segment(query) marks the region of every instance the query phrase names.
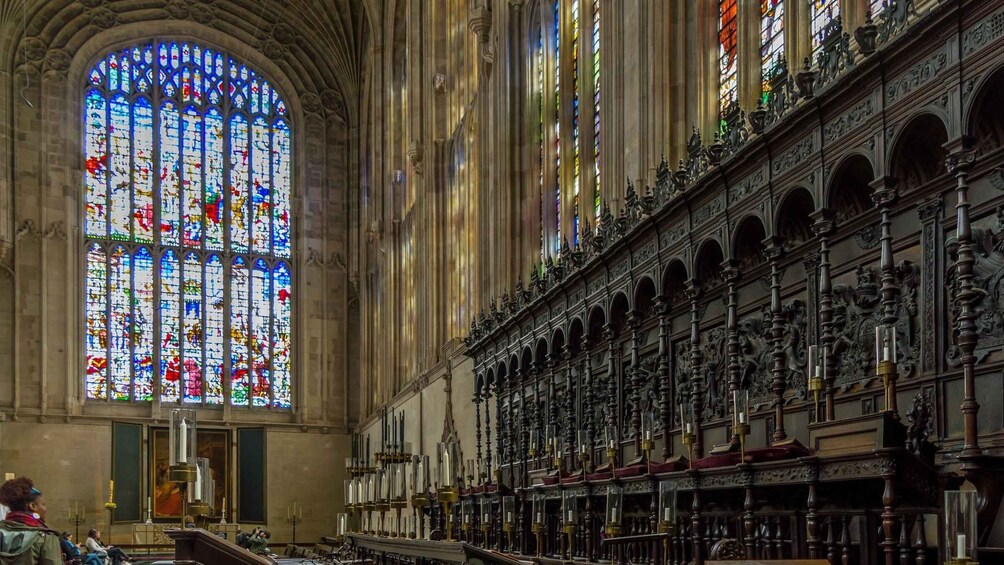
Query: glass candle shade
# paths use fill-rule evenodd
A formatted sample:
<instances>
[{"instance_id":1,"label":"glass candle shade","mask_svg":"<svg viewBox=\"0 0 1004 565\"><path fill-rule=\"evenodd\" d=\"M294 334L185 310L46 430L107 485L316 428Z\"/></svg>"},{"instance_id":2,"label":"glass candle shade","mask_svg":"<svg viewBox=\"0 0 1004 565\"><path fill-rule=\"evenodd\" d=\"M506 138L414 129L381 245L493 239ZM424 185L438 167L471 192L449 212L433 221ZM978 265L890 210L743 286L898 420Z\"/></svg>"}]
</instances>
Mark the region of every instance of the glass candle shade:
<instances>
[{"instance_id":1,"label":"glass candle shade","mask_svg":"<svg viewBox=\"0 0 1004 565\"><path fill-rule=\"evenodd\" d=\"M491 498L487 496L483 496L480 500L480 505L479 512L481 516L481 522L482 526L489 525L492 521L492 507Z\"/></svg>"},{"instance_id":2,"label":"glass candle shade","mask_svg":"<svg viewBox=\"0 0 1004 565\"><path fill-rule=\"evenodd\" d=\"M580 458L588 458L590 451L590 447L588 439L588 432L584 430L579 430L577 433L577 451Z\"/></svg>"},{"instance_id":3,"label":"glass candle shade","mask_svg":"<svg viewBox=\"0 0 1004 565\"><path fill-rule=\"evenodd\" d=\"M545 433L545 449L548 456L554 458L558 453L557 448L557 427L553 425L547 425Z\"/></svg>"},{"instance_id":4,"label":"glass candle shade","mask_svg":"<svg viewBox=\"0 0 1004 565\"><path fill-rule=\"evenodd\" d=\"M416 455L413 460L413 478L412 483L413 495L418 496L422 496L428 491L429 485L429 455Z\"/></svg>"},{"instance_id":5,"label":"glass candle shade","mask_svg":"<svg viewBox=\"0 0 1004 565\"><path fill-rule=\"evenodd\" d=\"M605 429L605 446L608 451L616 450L617 446L618 438L618 431L616 426L612 425L608 425Z\"/></svg>"},{"instance_id":6,"label":"glass candle shade","mask_svg":"<svg viewBox=\"0 0 1004 565\"><path fill-rule=\"evenodd\" d=\"M532 502L532 508L533 524L539 525L543 525L545 520L545 500L543 495L539 494L534 494Z\"/></svg>"},{"instance_id":7,"label":"glass candle shade","mask_svg":"<svg viewBox=\"0 0 1004 565\"><path fill-rule=\"evenodd\" d=\"M366 492L366 486L365 481L363 477L360 477L355 480L356 496L355 500L357 505L362 504L366 502L365 496Z\"/></svg>"},{"instance_id":8,"label":"glass candle shade","mask_svg":"<svg viewBox=\"0 0 1004 565\"><path fill-rule=\"evenodd\" d=\"M169 462L171 466L184 465L194 465L197 457L196 432L196 414L193 409L172 409L170 414L169 443Z\"/></svg>"},{"instance_id":9,"label":"glass candle shade","mask_svg":"<svg viewBox=\"0 0 1004 565\"><path fill-rule=\"evenodd\" d=\"M748 389L735 389L732 394L733 408L733 424L734 428L740 425L747 425L749 422L749 393Z\"/></svg>"},{"instance_id":10,"label":"glass candle shade","mask_svg":"<svg viewBox=\"0 0 1004 565\"><path fill-rule=\"evenodd\" d=\"M658 512L659 522L666 525L675 524L676 520L677 504L677 489L675 481L661 481L659 484L659 501Z\"/></svg>"},{"instance_id":11,"label":"glass candle shade","mask_svg":"<svg viewBox=\"0 0 1004 565\"><path fill-rule=\"evenodd\" d=\"M473 525L475 517L474 499L469 497L463 500L462 505L462 523L465 529L469 528Z\"/></svg>"},{"instance_id":12,"label":"glass candle shade","mask_svg":"<svg viewBox=\"0 0 1004 565\"><path fill-rule=\"evenodd\" d=\"M623 491L621 487L616 485L608 485L607 490L606 521L607 526L619 526L623 519Z\"/></svg>"},{"instance_id":13,"label":"glass candle shade","mask_svg":"<svg viewBox=\"0 0 1004 565\"><path fill-rule=\"evenodd\" d=\"M347 515L343 513L338 513L336 516L337 532L337 536L344 537L348 531L348 522Z\"/></svg>"},{"instance_id":14,"label":"glass candle shade","mask_svg":"<svg viewBox=\"0 0 1004 565\"><path fill-rule=\"evenodd\" d=\"M377 478L377 496L379 501L384 502L388 501L390 498L390 481L385 470L386 469L379 469L376 474Z\"/></svg>"},{"instance_id":15,"label":"glass candle shade","mask_svg":"<svg viewBox=\"0 0 1004 565\"><path fill-rule=\"evenodd\" d=\"M407 483L408 471L408 463L400 463L395 465L394 492L394 497L398 499L406 498L408 491Z\"/></svg>"},{"instance_id":16,"label":"glass candle shade","mask_svg":"<svg viewBox=\"0 0 1004 565\"><path fill-rule=\"evenodd\" d=\"M875 327L875 355L876 363L897 363L896 333L895 327L891 325L879 325Z\"/></svg>"},{"instance_id":17,"label":"glass candle shade","mask_svg":"<svg viewBox=\"0 0 1004 565\"><path fill-rule=\"evenodd\" d=\"M214 499L214 484L210 467L210 463L208 458L200 457L196 459L196 478L194 482L190 487L190 492L192 492L194 499L207 504L211 504Z\"/></svg>"},{"instance_id":18,"label":"glass candle shade","mask_svg":"<svg viewBox=\"0 0 1004 565\"><path fill-rule=\"evenodd\" d=\"M378 482L377 475L374 473L369 473L367 476L366 494L365 503L372 503L376 501Z\"/></svg>"},{"instance_id":19,"label":"glass candle shade","mask_svg":"<svg viewBox=\"0 0 1004 565\"><path fill-rule=\"evenodd\" d=\"M818 345L811 345L808 349L807 367L810 391L813 390L813 381L818 379L821 384L821 382L825 375L825 368L826 358L824 348Z\"/></svg>"},{"instance_id":20,"label":"glass candle shade","mask_svg":"<svg viewBox=\"0 0 1004 565\"><path fill-rule=\"evenodd\" d=\"M948 562L972 560L974 556L974 549L976 545L976 510L977 494L975 490L951 491L945 491L945 506L944 510L945 522L944 538L946 545L946 557Z\"/></svg>"},{"instance_id":21,"label":"glass candle shade","mask_svg":"<svg viewBox=\"0 0 1004 565\"><path fill-rule=\"evenodd\" d=\"M512 526L515 524L515 496L504 496L502 500L503 510L503 522L505 525Z\"/></svg>"},{"instance_id":22,"label":"glass candle shade","mask_svg":"<svg viewBox=\"0 0 1004 565\"><path fill-rule=\"evenodd\" d=\"M684 403L680 403L678 408L680 417L681 431L686 434L693 434L693 418L691 412L692 407Z\"/></svg>"},{"instance_id":23,"label":"glass candle shade","mask_svg":"<svg viewBox=\"0 0 1004 565\"><path fill-rule=\"evenodd\" d=\"M562 496L562 517L563 523L567 526L576 524L578 512L576 495L569 491L563 491Z\"/></svg>"},{"instance_id":24,"label":"glass candle shade","mask_svg":"<svg viewBox=\"0 0 1004 565\"><path fill-rule=\"evenodd\" d=\"M438 444L439 460L438 479L438 483L441 488L454 488L456 479L460 475L457 444L451 441Z\"/></svg>"},{"instance_id":25,"label":"glass candle shade","mask_svg":"<svg viewBox=\"0 0 1004 565\"><path fill-rule=\"evenodd\" d=\"M647 444L647 448L651 450L651 445L654 440L656 423L655 413L650 410L644 413L642 420L642 440Z\"/></svg>"},{"instance_id":26,"label":"glass candle shade","mask_svg":"<svg viewBox=\"0 0 1004 565\"><path fill-rule=\"evenodd\" d=\"M352 479L347 479L343 481L343 501L346 508L348 508L354 505L354 491L352 487Z\"/></svg>"},{"instance_id":27,"label":"glass candle shade","mask_svg":"<svg viewBox=\"0 0 1004 565\"><path fill-rule=\"evenodd\" d=\"M539 455L541 446L540 441L540 433L536 430L531 430L529 436L529 452L528 454L530 458L535 458Z\"/></svg>"}]
</instances>

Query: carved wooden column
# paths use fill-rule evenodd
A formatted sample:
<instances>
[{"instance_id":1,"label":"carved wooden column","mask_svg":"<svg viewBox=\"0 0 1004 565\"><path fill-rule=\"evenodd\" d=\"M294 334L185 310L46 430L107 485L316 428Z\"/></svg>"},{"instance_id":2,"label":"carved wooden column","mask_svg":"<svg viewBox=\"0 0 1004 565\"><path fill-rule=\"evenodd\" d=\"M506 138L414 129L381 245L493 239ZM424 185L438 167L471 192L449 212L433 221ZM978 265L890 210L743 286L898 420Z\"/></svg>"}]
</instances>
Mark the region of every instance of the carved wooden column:
<instances>
[{"instance_id":1,"label":"carved wooden column","mask_svg":"<svg viewBox=\"0 0 1004 565\"><path fill-rule=\"evenodd\" d=\"M774 394L775 422L775 430L773 436L773 442L783 441L787 438L784 427L784 395L786 388L785 372L786 368L786 356L783 349L783 322L781 296L781 277L779 261L783 251L779 238L769 236L764 242L764 252L770 264L771 298L771 306L772 322L771 326L772 346L772 384L771 389Z\"/></svg>"},{"instance_id":2,"label":"carved wooden column","mask_svg":"<svg viewBox=\"0 0 1004 565\"><path fill-rule=\"evenodd\" d=\"M581 347L583 352L584 372L585 383L583 387L582 417L587 439L588 447L591 456L595 440L595 423L594 419L595 411L594 403L595 397L591 351L592 341L588 335L584 335L581 339ZM588 473L592 471L592 456L585 469ZM570 446L572 452L576 453L576 443L574 439Z\"/></svg>"},{"instance_id":3,"label":"carved wooden column","mask_svg":"<svg viewBox=\"0 0 1004 565\"><path fill-rule=\"evenodd\" d=\"M618 379L617 362L618 358L616 345L616 331L612 324L607 324L604 328L604 335L608 343L607 403L606 425L618 429Z\"/></svg>"},{"instance_id":4,"label":"carved wooden column","mask_svg":"<svg viewBox=\"0 0 1004 565\"><path fill-rule=\"evenodd\" d=\"M692 545L692 564L699 565L703 564L703 539L701 534L702 528L700 478L699 472L693 472L694 486L691 509ZM695 430L696 430L699 419L695 418Z\"/></svg>"},{"instance_id":5,"label":"carved wooden column","mask_svg":"<svg viewBox=\"0 0 1004 565\"><path fill-rule=\"evenodd\" d=\"M493 383L490 385L486 383L485 392L485 432L486 438L485 443L486 445L485 466L486 483L490 484L495 481L492 475L492 464L493 460L492 453L492 437L490 401L494 392L492 389L497 384ZM495 374L495 380L497 381L499 375Z\"/></svg>"},{"instance_id":6,"label":"carved wooden column","mask_svg":"<svg viewBox=\"0 0 1004 565\"><path fill-rule=\"evenodd\" d=\"M687 281L685 291L690 302L691 310L691 331L690 340L691 350L690 354L691 364L691 405L693 412L693 432L695 436L693 447L693 455L694 459L702 458L702 435L703 381L702 368L703 356L700 349L699 318L698 301L701 294L700 289L695 280Z\"/></svg>"},{"instance_id":7,"label":"carved wooden column","mask_svg":"<svg viewBox=\"0 0 1004 565\"><path fill-rule=\"evenodd\" d=\"M660 417L663 434L663 443L662 456L664 460L669 458L671 454L671 442L670 431L673 425L672 416L672 378L670 373L669 352L669 341L670 321L669 317L670 301L668 297L660 296L656 298L656 311L659 316L659 327L658 374L660 389Z\"/></svg>"},{"instance_id":8,"label":"carved wooden column","mask_svg":"<svg viewBox=\"0 0 1004 565\"><path fill-rule=\"evenodd\" d=\"M884 490L882 496L883 511L881 515L884 540L880 543L883 547L885 558L884 565L896 565L896 548L897 544L896 531L896 517L895 508L897 501L894 485L894 480L896 476L896 460L889 459L882 462L882 477L884 481Z\"/></svg>"},{"instance_id":9,"label":"carved wooden column","mask_svg":"<svg viewBox=\"0 0 1004 565\"><path fill-rule=\"evenodd\" d=\"M881 281L882 324L895 327L898 318L897 313L897 301L899 293L896 277L892 244L890 209L896 198L895 179L888 177L883 177L871 183L874 189L872 196L873 202L880 210L881 219L880 224L881 233L880 237L881 255L880 259ZM888 404L885 409L894 419L899 420L897 403L896 386L897 375L895 371L888 377Z\"/></svg>"},{"instance_id":10,"label":"carved wooden column","mask_svg":"<svg viewBox=\"0 0 1004 565\"><path fill-rule=\"evenodd\" d=\"M551 368L548 381L548 420L547 425L557 431L559 424L559 411L563 410L564 406L559 402L557 390L557 378L558 373L557 368L559 361L558 359L553 359L551 364Z\"/></svg>"},{"instance_id":11,"label":"carved wooden column","mask_svg":"<svg viewBox=\"0 0 1004 565\"><path fill-rule=\"evenodd\" d=\"M825 421L831 421L835 418L834 411L834 386L836 374L835 360L833 354L834 332L833 321L832 281L830 272L829 245L829 238L835 227L832 212L827 209L820 209L812 215L815 221L812 226L813 232L819 240L819 292L820 298L819 317L821 329L820 343L824 358L823 376L824 382Z\"/></svg>"},{"instance_id":12,"label":"carved wooden column","mask_svg":"<svg viewBox=\"0 0 1004 565\"><path fill-rule=\"evenodd\" d=\"M955 298L958 306L956 342L961 353L960 360L963 368L964 384L964 395L961 407L964 424L963 448L961 455L969 457L982 455L978 439L977 417L980 406L976 399L974 366L975 362L974 352L978 341L975 304L980 295L973 285L975 260L973 252L972 230L970 221L967 177L975 159L970 143L965 140L948 156L946 164L948 171L956 176L957 210L957 255L955 267L957 277Z\"/></svg>"},{"instance_id":13,"label":"carved wooden column","mask_svg":"<svg viewBox=\"0 0 1004 565\"><path fill-rule=\"evenodd\" d=\"M727 293L726 298L727 304L726 321L727 343L727 368L729 379L728 386L730 395L726 398L732 398L732 393L740 388L740 370L739 357L740 351L738 331L737 298L737 285L740 274L735 261L728 260L722 263L722 276L727 285ZM740 441L738 436L734 431L731 440L734 446Z\"/></svg>"},{"instance_id":14,"label":"carved wooden column","mask_svg":"<svg viewBox=\"0 0 1004 565\"><path fill-rule=\"evenodd\" d=\"M563 451L566 447L570 453L575 453L576 437L576 419L575 410L577 394L575 383L573 356L571 347L566 346L563 352L566 365L566 387L564 403L564 409L565 415L563 424L564 442ZM558 455L564 455L564 451ZM571 469L572 465L567 468Z\"/></svg>"},{"instance_id":15,"label":"carved wooden column","mask_svg":"<svg viewBox=\"0 0 1004 565\"><path fill-rule=\"evenodd\" d=\"M482 393L480 387L475 391L473 400L475 404L476 412L476 464L480 464L482 461L482 444L481 421L481 403ZM473 468L467 472L469 475L474 476L474 484L477 484L480 478ZM404 452L402 445L402 453Z\"/></svg>"},{"instance_id":16,"label":"carved wooden column","mask_svg":"<svg viewBox=\"0 0 1004 565\"><path fill-rule=\"evenodd\" d=\"M506 433L507 437L506 446L506 460L508 465L509 485L510 488L515 488L515 457L516 453L515 442L517 432L515 418L515 391L519 383L519 369L517 367L512 369L507 387L508 389L508 407Z\"/></svg>"},{"instance_id":17,"label":"carved wooden column","mask_svg":"<svg viewBox=\"0 0 1004 565\"><path fill-rule=\"evenodd\" d=\"M638 312L634 310L630 315L627 322L631 332L631 376L631 386L630 397L632 402L631 431L634 442L634 449L636 457L641 454L642 425L641 392L644 376L639 365L640 338L639 331L642 321ZM625 376L625 384L627 384L627 376Z\"/></svg>"},{"instance_id":18,"label":"carved wooden column","mask_svg":"<svg viewBox=\"0 0 1004 565\"><path fill-rule=\"evenodd\" d=\"M542 440L541 430L543 426L542 415L540 412L540 385L541 375L545 373L542 369L547 369L548 381L553 377L553 367L550 359L550 355L547 354L541 365L535 365L535 370L531 373L532 385L533 403L532 410L530 414L530 433L536 432L539 445L533 446L537 451L534 461L531 462L534 467L537 466L542 452L540 443Z\"/></svg>"}]
</instances>

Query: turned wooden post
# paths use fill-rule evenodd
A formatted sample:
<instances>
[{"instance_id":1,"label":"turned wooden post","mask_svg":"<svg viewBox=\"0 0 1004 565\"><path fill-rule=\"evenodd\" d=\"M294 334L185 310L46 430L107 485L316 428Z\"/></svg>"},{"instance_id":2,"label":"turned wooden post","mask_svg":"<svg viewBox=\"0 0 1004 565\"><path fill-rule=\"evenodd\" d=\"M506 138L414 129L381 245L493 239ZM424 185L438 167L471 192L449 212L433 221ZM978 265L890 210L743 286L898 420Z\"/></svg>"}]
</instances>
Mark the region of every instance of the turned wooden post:
<instances>
[{"instance_id":1,"label":"turned wooden post","mask_svg":"<svg viewBox=\"0 0 1004 565\"><path fill-rule=\"evenodd\" d=\"M781 297L781 276L779 262L783 252L779 237L768 237L764 242L764 253L769 260L770 268L770 281L772 322L771 326L772 346L772 372L773 376L771 389L774 394L775 422L775 430L773 436L774 442L780 442L787 438L784 426L784 395L786 388L785 373L786 369L786 355L783 349L783 336L784 332Z\"/></svg>"},{"instance_id":2,"label":"turned wooden post","mask_svg":"<svg viewBox=\"0 0 1004 565\"><path fill-rule=\"evenodd\" d=\"M819 421L831 421L835 418L834 411L834 386L836 374L835 359L833 355L833 346L834 340L832 286L829 240L835 226L832 213L827 209L820 209L812 215L815 221L812 226L813 233L818 237L820 246L819 253L819 316L821 331L820 342L822 353L825 357L823 365L824 397L825 415Z\"/></svg>"},{"instance_id":3,"label":"turned wooden post","mask_svg":"<svg viewBox=\"0 0 1004 565\"><path fill-rule=\"evenodd\" d=\"M702 457L702 430L701 426L703 406L703 378L702 365L703 357L700 347L699 318L699 305L698 301L701 295L700 288L695 279L687 281L685 291L690 302L691 310L690 358L691 362L691 405L693 413L693 432L695 436L693 446L693 456L695 460Z\"/></svg>"},{"instance_id":4,"label":"turned wooden post","mask_svg":"<svg viewBox=\"0 0 1004 565\"><path fill-rule=\"evenodd\" d=\"M641 390L644 376L639 365L640 336L639 332L642 321L638 311L632 311L629 316L627 322L631 332L631 354L630 397L632 402L631 425L631 431L634 442L634 451L636 456L641 454L642 428ZM626 375L625 385L629 382Z\"/></svg>"},{"instance_id":5,"label":"turned wooden post","mask_svg":"<svg viewBox=\"0 0 1004 565\"><path fill-rule=\"evenodd\" d=\"M894 511L897 500L894 488L894 480L896 472L894 461L889 460L884 463L885 469L882 475L884 482L884 490L882 496L883 511L881 515L884 539L881 543L884 549L885 559L885 565L895 565L896 557L897 534L896 529L896 515Z\"/></svg>"},{"instance_id":6,"label":"turned wooden post","mask_svg":"<svg viewBox=\"0 0 1004 565\"><path fill-rule=\"evenodd\" d=\"M721 266L723 279L727 282L727 292L726 296L727 304L726 321L727 343L727 368L729 377L727 398L732 398L733 393L740 388L740 368L739 357L740 351L738 331L737 298L737 285L740 274L735 261L727 260ZM734 445L738 445L739 435L733 430L731 441Z\"/></svg>"},{"instance_id":7,"label":"turned wooden post","mask_svg":"<svg viewBox=\"0 0 1004 565\"><path fill-rule=\"evenodd\" d=\"M975 159L975 153L971 148L971 140L964 137L946 161L947 170L956 177L957 206L957 231L956 238L958 247L955 265L957 279L956 298L959 308L956 341L961 353L964 381L964 395L961 407L964 423L964 443L961 455L967 457L982 455L978 438L977 417L979 409L975 389L975 349L979 339L976 330L977 313L975 308L979 293L973 286L975 260L973 252L972 230L970 222L967 177Z\"/></svg>"},{"instance_id":8,"label":"turned wooden post","mask_svg":"<svg viewBox=\"0 0 1004 565\"><path fill-rule=\"evenodd\" d=\"M882 177L871 183L874 190L872 197L873 202L880 211L880 238L881 254L880 259L881 281L881 323L894 328L898 319L897 310L899 288L897 283L892 245L891 224L891 208L897 196L894 179L890 177ZM888 404L885 409L894 419L899 420L896 389L897 375L895 371L888 378Z\"/></svg>"},{"instance_id":9,"label":"turned wooden post","mask_svg":"<svg viewBox=\"0 0 1004 565\"><path fill-rule=\"evenodd\" d=\"M671 439L669 431L673 428L672 413L672 377L670 373L669 352L669 342L670 320L669 316L670 298L660 295L656 300L656 311L659 316L659 332L658 371L660 398L660 418L662 426L663 438L662 456L664 460L669 458L671 454Z\"/></svg>"},{"instance_id":10,"label":"turned wooden post","mask_svg":"<svg viewBox=\"0 0 1004 565\"><path fill-rule=\"evenodd\" d=\"M592 451L595 444L594 394L594 383L591 353L592 341L588 335L581 337L581 345L583 352L585 379L583 394L583 417L590 457L585 470L587 473L592 471ZM571 447L572 453L576 452L576 442L573 440Z\"/></svg>"}]
</instances>

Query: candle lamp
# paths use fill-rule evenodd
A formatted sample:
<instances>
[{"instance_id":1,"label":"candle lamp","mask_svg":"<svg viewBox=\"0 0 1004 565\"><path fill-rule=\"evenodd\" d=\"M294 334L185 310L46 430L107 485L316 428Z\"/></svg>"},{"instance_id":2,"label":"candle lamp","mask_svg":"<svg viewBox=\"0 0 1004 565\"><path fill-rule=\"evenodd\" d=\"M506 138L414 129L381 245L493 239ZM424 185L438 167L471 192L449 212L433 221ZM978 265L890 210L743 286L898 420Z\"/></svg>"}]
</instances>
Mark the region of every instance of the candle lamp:
<instances>
[{"instance_id":1,"label":"candle lamp","mask_svg":"<svg viewBox=\"0 0 1004 565\"><path fill-rule=\"evenodd\" d=\"M510 495L502 498L503 531L507 534L508 543L508 547L511 553L514 546L515 520L515 497Z\"/></svg>"},{"instance_id":2,"label":"candle lamp","mask_svg":"<svg viewBox=\"0 0 1004 565\"><path fill-rule=\"evenodd\" d=\"M823 390L826 367L826 349L817 345L813 345L809 347L808 356L808 389L812 393L814 402L814 420L816 423L820 422L820 396Z\"/></svg>"},{"instance_id":3,"label":"candle lamp","mask_svg":"<svg viewBox=\"0 0 1004 565\"><path fill-rule=\"evenodd\" d=\"M181 528L185 528L185 519L188 514L188 487L196 478L197 441L196 428L196 413L193 409L177 408L170 411L169 442L169 479L178 484L179 492L182 503L181 522ZM112 514L115 508L108 506L114 503L111 499L106 506Z\"/></svg>"},{"instance_id":4,"label":"candle lamp","mask_svg":"<svg viewBox=\"0 0 1004 565\"><path fill-rule=\"evenodd\" d=\"M213 488L208 458L202 457L198 457L195 461L196 472L194 481L189 485L188 492L188 502L187 513L198 521L202 520L210 514L211 510L209 503L213 495Z\"/></svg>"},{"instance_id":5,"label":"candle lamp","mask_svg":"<svg viewBox=\"0 0 1004 565\"><path fill-rule=\"evenodd\" d=\"M651 453L654 447L654 441L656 422L655 412L649 410L644 413L642 420L642 433L641 448L644 458L644 462L648 467L651 457Z\"/></svg>"},{"instance_id":6,"label":"candle lamp","mask_svg":"<svg viewBox=\"0 0 1004 565\"><path fill-rule=\"evenodd\" d=\"M663 539L663 555L669 555L669 545L671 541L671 537L676 534L677 512L677 485L675 481L666 481L659 482L658 515L659 519L657 527L657 531L666 535Z\"/></svg>"},{"instance_id":7,"label":"candle lamp","mask_svg":"<svg viewBox=\"0 0 1004 565\"><path fill-rule=\"evenodd\" d=\"M531 531L535 534L536 540L537 555L542 556L544 552L543 550L544 542L544 534L546 533L545 512L545 500L542 494L537 493L533 495L531 508L533 518L531 524Z\"/></svg>"},{"instance_id":8,"label":"candle lamp","mask_svg":"<svg viewBox=\"0 0 1004 565\"><path fill-rule=\"evenodd\" d=\"M402 513L403 509L407 507L407 463L395 463L391 469L391 495L390 506L395 510L396 516L396 523L395 534L400 536Z\"/></svg>"},{"instance_id":9,"label":"candle lamp","mask_svg":"<svg viewBox=\"0 0 1004 565\"><path fill-rule=\"evenodd\" d=\"M461 530L466 534L472 531L475 518L474 499L471 497L465 497L461 503L461 511L462 517Z\"/></svg>"},{"instance_id":10,"label":"candle lamp","mask_svg":"<svg viewBox=\"0 0 1004 565\"><path fill-rule=\"evenodd\" d=\"M975 490L950 490L945 492L944 522L945 556L945 565L975 565L977 562L975 558L976 534L976 514L977 494Z\"/></svg>"},{"instance_id":11,"label":"candle lamp","mask_svg":"<svg viewBox=\"0 0 1004 565\"><path fill-rule=\"evenodd\" d=\"M467 482L466 486L469 488L475 486L475 459L467 459L465 467Z\"/></svg>"},{"instance_id":12,"label":"candle lamp","mask_svg":"<svg viewBox=\"0 0 1004 565\"><path fill-rule=\"evenodd\" d=\"M696 440L696 436L694 433L692 418L688 418L688 413L685 409L685 405L681 403L679 406L679 411L681 422L681 442L688 448L688 467L692 469L694 450L694 444Z\"/></svg>"},{"instance_id":13,"label":"candle lamp","mask_svg":"<svg viewBox=\"0 0 1004 565\"><path fill-rule=\"evenodd\" d=\"M109 493L107 502L104 504L104 508L109 512L108 535L108 539L111 539L111 528L114 521L114 513L117 506L114 500L114 480L109 480ZM184 496L184 492L182 492L182 496Z\"/></svg>"},{"instance_id":14,"label":"candle lamp","mask_svg":"<svg viewBox=\"0 0 1004 565\"><path fill-rule=\"evenodd\" d=\"M540 436L539 431L535 430L531 430L529 439L530 441L528 452L529 458L534 461L540 453Z\"/></svg>"},{"instance_id":15,"label":"candle lamp","mask_svg":"<svg viewBox=\"0 0 1004 565\"><path fill-rule=\"evenodd\" d=\"M616 425L607 425L605 429L605 440L606 454L609 465L610 463L611 473L613 474L617 467L618 430Z\"/></svg>"},{"instance_id":16,"label":"candle lamp","mask_svg":"<svg viewBox=\"0 0 1004 565\"><path fill-rule=\"evenodd\" d=\"M343 513L338 513L336 516L336 521L337 527L335 539L336 544L340 545L344 544L345 537L348 532L348 524L349 520L347 514Z\"/></svg>"},{"instance_id":17,"label":"candle lamp","mask_svg":"<svg viewBox=\"0 0 1004 565\"><path fill-rule=\"evenodd\" d=\"M383 536L389 536L389 531L385 521L386 513L390 508L391 495L390 491L391 485L391 479L387 475L386 468L379 468L376 473L376 481L377 481L375 510L379 513L379 534Z\"/></svg>"},{"instance_id":18,"label":"candle lamp","mask_svg":"<svg viewBox=\"0 0 1004 565\"><path fill-rule=\"evenodd\" d=\"M491 528L492 516L492 505L491 498L487 495L480 498L479 503L479 510L481 518L480 521L480 528L485 537L484 543L487 545L487 536Z\"/></svg>"},{"instance_id":19,"label":"candle lamp","mask_svg":"<svg viewBox=\"0 0 1004 565\"><path fill-rule=\"evenodd\" d=\"M86 521L86 509L79 506L79 502L75 500L73 505L68 507L66 513L66 517L69 522L75 526L75 539L79 539L79 526Z\"/></svg>"},{"instance_id":20,"label":"candle lamp","mask_svg":"<svg viewBox=\"0 0 1004 565\"><path fill-rule=\"evenodd\" d=\"M591 447L589 443L588 434L587 430L579 430L577 433L577 448L578 456L581 466L582 475L584 481L588 469L591 458Z\"/></svg>"},{"instance_id":21,"label":"candle lamp","mask_svg":"<svg viewBox=\"0 0 1004 565\"><path fill-rule=\"evenodd\" d=\"M428 495L428 491L430 482L429 477L430 472L429 467L429 463L430 459L428 455L414 455L412 462L411 499L413 508L415 508L417 514L415 523L416 537L421 537L424 529L424 509L431 504L431 500Z\"/></svg>"},{"instance_id":22,"label":"candle lamp","mask_svg":"<svg viewBox=\"0 0 1004 565\"><path fill-rule=\"evenodd\" d=\"M749 415L749 394L748 389L735 389L732 394L733 398L733 431L739 439L740 445L741 462L745 462L745 442L746 436L750 434Z\"/></svg>"},{"instance_id":23,"label":"candle lamp","mask_svg":"<svg viewBox=\"0 0 1004 565\"><path fill-rule=\"evenodd\" d=\"M572 547L577 526L578 519L577 497L570 491L562 491L562 506L561 510L562 524L562 530L566 537L567 554L566 558L571 560L572 552Z\"/></svg>"},{"instance_id":24,"label":"candle lamp","mask_svg":"<svg viewBox=\"0 0 1004 565\"><path fill-rule=\"evenodd\" d=\"M875 345L876 375L882 378L883 382L885 407L886 412L896 412L895 393L895 384L897 373L897 355L896 332L894 325L883 324L875 327Z\"/></svg>"},{"instance_id":25,"label":"candle lamp","mask_svg":"<svg viewBox=\"0 0 1004 565\"><path fill-rule=\"evenodd\" d=\"M438 444L439 460L439 485L437 491L437 497L446 518L446 541L454 541L453 534L452 514L451 509L458 499L458 492L456 486L456 478L459 474L458 463L458 450L456 442L451 441Z\"/></svg>"},{"instance_id":26,"label":"candle lamp","mask_svg":"<svg viewBox=\"0 0 1004 565\"><path fill-rule=\"evenodd\" d=\"M621 531L621 525L623 521L623 488L617 485L608 485L607 490L606 520L605 529L606 535L611 538L619 536Z\"/></svg>"},{"instance_id":27,"label":"candle lamp","mask_svg":"<svg viewBox=\"0 0 1004 565\"><path fill-rule=\"evenodd\" d=\"M287 507L287 523L292 526L292 543L296 544L296 526L302 522L302 506L298 506L294 500L291 505L292 506Z\"/></svg>"}]
</instances>

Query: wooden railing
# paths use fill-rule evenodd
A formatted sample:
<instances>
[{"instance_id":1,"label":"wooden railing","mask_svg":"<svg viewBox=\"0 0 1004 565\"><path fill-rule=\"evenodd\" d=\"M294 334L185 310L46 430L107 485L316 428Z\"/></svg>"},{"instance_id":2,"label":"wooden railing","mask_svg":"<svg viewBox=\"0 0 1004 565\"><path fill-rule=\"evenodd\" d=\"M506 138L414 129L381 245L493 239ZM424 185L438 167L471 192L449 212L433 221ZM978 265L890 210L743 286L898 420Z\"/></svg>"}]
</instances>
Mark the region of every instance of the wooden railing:
<instances>
[{"instance_id":1,"label":"wooden railing","mask_svg":"<svg viewBox=\"0 0 1004 565\"><path fill-rule=\"evenodd\" d=\"M175 563L189 565L274 565L273 559L253 554L235 544L205 530L192 528L192 529L178 529L165 531L166 535L175 541Z\"/></svg>"}]
</instances>

